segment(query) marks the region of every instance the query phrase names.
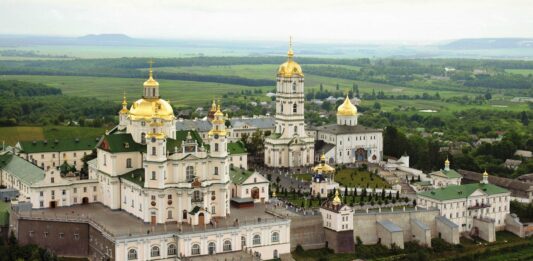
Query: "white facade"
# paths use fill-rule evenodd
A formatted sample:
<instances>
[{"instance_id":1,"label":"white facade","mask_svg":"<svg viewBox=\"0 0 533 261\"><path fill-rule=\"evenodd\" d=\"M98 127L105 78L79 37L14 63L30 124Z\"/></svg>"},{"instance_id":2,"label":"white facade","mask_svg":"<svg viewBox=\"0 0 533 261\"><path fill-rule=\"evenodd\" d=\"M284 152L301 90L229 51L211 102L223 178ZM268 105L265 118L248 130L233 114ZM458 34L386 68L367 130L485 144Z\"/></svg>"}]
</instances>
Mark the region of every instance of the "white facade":
<instances>
[{"instance_id":1,"label":"white facade","mask_svg":"<svg viewBox=\"0 0 533 261\"><path fill-rule=\"evenodd\" d=\"M443 188L417 194L417 205L426 208L436 208L440 210L440 215L444 216L452 221L460 227L460 231L470 231L473 227L474 219L479 218L488 218L492 219L497 230L503 230L505 227L505 216L510 213L510 192L494 185L481 182L482 184L453 185Z\"/></svg>"},{"instance_id":2,"label":"white facade","mask_svg":"<svg viewBox=\"0 0 533 261\"><path fill-rule=\"evenodd\" d=\"M261 260L265 260L279 258L281 254L290 253L290 221L286 220L267 220L267 221L248 223L242 225L221 230L194 232L188 232L176 234L168 233L170 234L137 237L117 238L115 248L116 260L175 260L176 257L190 257L201 256L240 251L245 251L255 256L260 256Z\"/></svg>"},{"instance_id":3,"label":"white facade","mask_svg":"<svg viewBox=\"0 0 533 261\"><path fill-rule=\"evenodd\" d=\"M231 197L242 198L252 198L255 203L264 203L270 201L269 194L269 186L270 182L260 174L255 172L247 178L241 183L231 183L230 187L231 193Z\"/></svg>"}]
</instances>

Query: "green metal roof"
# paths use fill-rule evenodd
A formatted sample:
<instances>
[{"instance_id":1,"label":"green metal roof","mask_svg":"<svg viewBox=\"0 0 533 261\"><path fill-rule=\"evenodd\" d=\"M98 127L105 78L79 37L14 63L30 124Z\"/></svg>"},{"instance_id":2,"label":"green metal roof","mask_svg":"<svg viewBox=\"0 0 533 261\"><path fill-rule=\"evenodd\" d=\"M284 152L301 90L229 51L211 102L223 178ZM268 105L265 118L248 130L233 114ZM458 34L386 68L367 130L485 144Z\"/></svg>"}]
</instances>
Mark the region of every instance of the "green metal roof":
<instances>
[{"instance_id":1,"label":"green metal roof","mask_svg":"<svg viewBox=\"0 0 533 261\"><path fill-rule=\"evenodd\" d=\"M450 169L450 170L441 169L441 170L430 173L430 175L438 176L450 179L458 178L462 178L462 177L459 173L454 170Z\"/></svg>"},{"instance_id":2,"label":"green metal roof","mask_svg":"<svg viewBox=\"0 0 533 261\"><path fill-rule=\"evenodd\" d=\"M6 152L6 153L0 155L0 168L14 176L18 177L22 182L28 185L31 185L44 179L44 170L23 159L18 156Z\"/></svg>"},{"instance_id":3,"label":"green metal roof","mask_svg":"<svg viewBox=\"0 0 533 261\"><path fill-rule=\"evenodd\" d=\"M232 183L237 184L241 184L254 173L252 172L244 169L238 168L232 168L234 169L230 169L230 178Z\"/></svg>"},{"instance_id":4,"label":"green metal roof","mask_svg":"<svg viewBox=\"0 0 533 261\"><path fill-rule=\"evenodd\" d=\"M99 140L98 138L82 138L78 139L70 138L61 139L49 140L45 142L44 140L36 141L21 141L19 142L22 152L27 153L57 152L70 151L88 150L92 150L97 144Z\"/></svg>"},{"instance_id":5,"label":"green metal roof","mask_svg":"<svg viewBox=\"0 0 533 261\"><path fill-rule=\"evenodd\" d=\"M136 169L125 174L118 176L121 178L119 179L124 179L134 183L140 186L140 187L144 187L144 176L145 170L142 168L138 169Z\"/></svg>"},{"instance_id":6,"label":"green metal roof","mask_svg":"<svg viewBox=\"0 0 533 261\"><path fill-rule=\"evenodd\" d=\"M141 144L134 141L130 133L112 133L114 134L104 135L102 141L98 147L112 153L129 152L146 152L146 145ZM189 132L191 133L191 137L199 144L204 144L199 134L195 131L176 131L176 139L167 138L167 151L173 152L175 147L181 148L181 144L186 139Z\"/></svg>"},{"instance_id":7,"label":"green metal roof","mask_svg":"<svg viewBox=\"0 0 533 261\"><path fill-rule=\"evenodd\" d=\"M471 184L457 185L450 185L446 187L424 192L419 193L418 195L434 199L441 201L459 199L468 197L478 189L489 195L508 193L508 190L497 186L492 184L472 183Z\"/></svg>"},{"instance_id":8,"label":"green metal roof","mask_svg":"<svg viewBox=\"0 0 533 261\"><path fill-rule=\"evenodd\" d=\"M246 150L245 146L242 141L237 141L239 142L232 142L227 144L229 154L245 154L246 152Z\"/></svg>"},{"instance_id":9,"label":"green metal roof","mask_svg":"<svg viewBox=\"0 0 533 261\"><path fill-rule=\"evenodd\" d=\"M116 134L104 135L102 140L99 145L99 149L100 148L107 151L112 153L129 152L142 151L146 151L146 146L135 142L132 137L130 133L118 133Z\"/></svg>"}]
</instances>

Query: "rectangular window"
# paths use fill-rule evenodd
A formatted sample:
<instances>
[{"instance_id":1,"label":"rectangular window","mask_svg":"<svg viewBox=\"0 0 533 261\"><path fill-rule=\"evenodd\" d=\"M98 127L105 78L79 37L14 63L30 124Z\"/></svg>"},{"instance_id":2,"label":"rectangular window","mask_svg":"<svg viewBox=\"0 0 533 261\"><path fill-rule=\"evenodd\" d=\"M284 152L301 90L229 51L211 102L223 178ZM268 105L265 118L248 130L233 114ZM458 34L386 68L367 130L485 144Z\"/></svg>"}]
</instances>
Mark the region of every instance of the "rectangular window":
<instances>
[{"instance_id":1,"label":"rectangular window","mask_svg":"<svg viewBox=\"0 0 533 261\"><path fill-rule=\"evenodd\" d=\"M64 238L64 233L59 233L59 238L62 239Z\"/></svg>"},{"instance_id":2,"label":"rectangular window","mask_svg":"<svg viewBox=\"0 0 533 261\"><path fill-rule=\"evenodd\" d=\"M85 193L87 192L87 188L85 186L83 189L84 194Z\"/></svg>"},{"instance_id":3,"label":"rectangular window","mask_svg":"<svg viewBox=\"0 0 533 261\"><path fill-rule=\"evenodd\" d=\"M77 193L77 188L73 188L73 193Z\"/></svg>"},{"instance_id":4,"label":"rectangular window","mask_svg":"<svg viewBox=\"0 0 533 261\"><path fill-rule=\"evenodd\" d=\"M77 197L74 197L73 199L74 203L77 203Z\"/></svg>"},{"instance_id":5,"label":"rectangular window","mask_svg":"<svg viewBox=\"0 0 533 261\"><path fill-rule=\"evenodd\" d=\"M77 240L79 240L79 234L77 233L74 234L74 239Z\"/></svg>"},{"instance_id":6,"label":"rectangular window","mask_svg":"<svg viewBox=\"0 0 533 261\"><path fill-rule=\"evenodd\" d=\"M151 179L154 180L156 179L156 172L154 171L152 171L152 175Z\"/></svg>"}]
</instances>

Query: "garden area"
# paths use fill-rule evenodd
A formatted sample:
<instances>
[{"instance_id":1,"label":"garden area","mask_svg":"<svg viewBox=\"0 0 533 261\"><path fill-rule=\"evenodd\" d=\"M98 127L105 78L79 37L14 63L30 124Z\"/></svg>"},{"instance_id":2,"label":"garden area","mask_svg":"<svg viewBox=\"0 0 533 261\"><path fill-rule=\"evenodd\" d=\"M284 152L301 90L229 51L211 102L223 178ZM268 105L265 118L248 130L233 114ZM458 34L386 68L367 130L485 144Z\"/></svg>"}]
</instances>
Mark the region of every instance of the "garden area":
<instances>
[{"instance_id":1,"label":"garden area","mask_svg":"<svg viewBox=\"0 0 533 261\"><path fill-rule=\"evenodd\" d=\"M341 168L335 175L335 181L339 183L341 186L348 187L371 188L390 188L390 185L383 179L376 174L369 171L364 168Z\"/></svg>"}]
</instances>

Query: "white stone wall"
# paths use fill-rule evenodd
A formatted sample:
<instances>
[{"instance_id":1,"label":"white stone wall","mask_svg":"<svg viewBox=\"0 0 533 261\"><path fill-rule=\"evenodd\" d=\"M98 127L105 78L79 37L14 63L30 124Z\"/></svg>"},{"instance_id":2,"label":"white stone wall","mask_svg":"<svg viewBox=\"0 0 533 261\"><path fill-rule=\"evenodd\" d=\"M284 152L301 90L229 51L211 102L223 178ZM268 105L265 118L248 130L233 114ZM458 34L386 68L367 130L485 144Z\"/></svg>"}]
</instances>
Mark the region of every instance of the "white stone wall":
<instances>
[{"instance_id":1,"label":"white stone wall","mask_svg":"<svg viewBox=\"0 0 533 261\"><path fill-rule=\"evenodd\" d=\"M214 254L228 252L240 251L244 250L248 252L259 253L262 260L273 259L275 250L278 255L290 253L290 224L286 221L278 222L243 226L236 228L229 228L225 230L211 231L203 231L199 233L182 233L176 236L172 233L161 235L123 238L117 239L115 246L116 260L127 260L129 251L133 249L137 255L137 260L173 260L174 255L169 255L168 250L170 245L176 246L177 250L177 256L191 257L192 256L203 256L209 254L209 245L213 243L214 249ZM151 256L153 247L159 248L159 256ZM224 250L224 242L231 242L231 250ZM195 244L199 247L199 254L192 253L192 249ZM253 239L255 235L260 235L260 241L255 244ZM277 233L278 242L274 242L272 237L273 233Z\"/></svg>"},{"instance_id":2,"label":"white stone wall","mask_svg":"<svg viewBox=\"0 0 533 261\"><path fill-rule=\"evenodd\" d=\"M82 158L86 155L91 153L91 150L80 150L78 151L66 151L54 152L32 153L21 153L21 157L34 164L44 169L53 168L57 167L61 165L66 161L70 165L74 165L79 171L83 166Z\"/></svg>"}]
</instances>

